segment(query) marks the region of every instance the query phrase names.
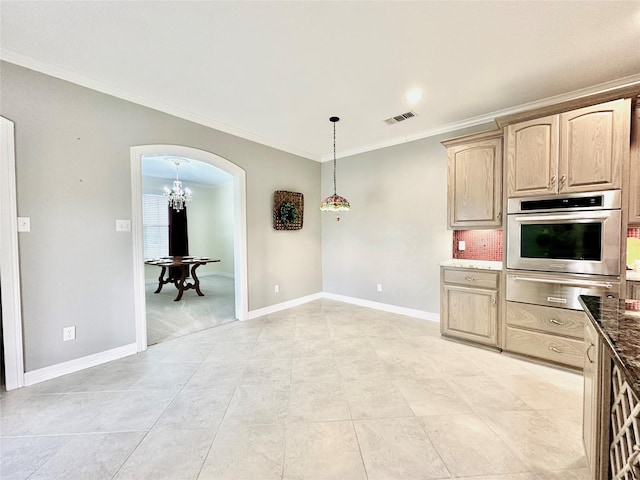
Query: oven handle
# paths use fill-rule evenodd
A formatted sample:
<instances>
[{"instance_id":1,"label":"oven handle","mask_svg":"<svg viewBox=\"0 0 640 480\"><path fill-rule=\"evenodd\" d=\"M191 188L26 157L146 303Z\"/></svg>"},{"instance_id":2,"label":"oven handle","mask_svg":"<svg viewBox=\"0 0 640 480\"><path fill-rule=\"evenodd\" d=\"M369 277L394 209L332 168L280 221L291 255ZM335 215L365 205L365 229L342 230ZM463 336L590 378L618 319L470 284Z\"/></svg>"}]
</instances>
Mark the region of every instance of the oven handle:
<instances>
[{"instance_id":1,"label":"oven handle","mask_svg":"<svg viewBox=\"0 0 640 480\"><path fill-rule=\"evenodd\" d=\"M581 280L557 280L553 279L531 278L514 276L513 280L534 282L543 283L548 283L566 285L570 285L586 287L596 287L609 289L613 288L613 284L609 282L600 282Z\"/></svg>"},{"instance_id":2,"label":"oven handle","mask_svg":"<svg viewBox=\"0 0 640 480\"><path fill-rule=\"evenodd\" d=\"M587 212L579 214L558 215L526 215L520 214L513 219L518 222L533 222L548 221L552 222L563 221L572 221L582 223L588 223L591 221L596 221L603 218L607 218L611 215L606 211L600 212Z\"/></svg>"}]
</instances>

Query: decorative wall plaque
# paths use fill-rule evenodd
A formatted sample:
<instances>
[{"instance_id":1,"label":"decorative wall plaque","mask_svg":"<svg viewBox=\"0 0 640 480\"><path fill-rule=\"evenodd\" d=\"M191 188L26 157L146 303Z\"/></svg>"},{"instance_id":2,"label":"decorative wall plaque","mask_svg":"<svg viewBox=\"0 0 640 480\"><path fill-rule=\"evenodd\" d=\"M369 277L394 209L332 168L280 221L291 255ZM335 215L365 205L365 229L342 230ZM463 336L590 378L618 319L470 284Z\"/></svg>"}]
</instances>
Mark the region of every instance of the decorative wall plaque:
<instances>
[{"instance_id":1,"label":"decorative wall plaque","mask_svg":"<svg viewBox=\"0 0 640 480\"><path fill-rule=\"evenodd\" d=\"M273 227L277 230L298 230L302 228L303 224L303 211L304 207L303 194L301 193L285 191L274 191L273 214Z\"/></svg>"}]
</instances>

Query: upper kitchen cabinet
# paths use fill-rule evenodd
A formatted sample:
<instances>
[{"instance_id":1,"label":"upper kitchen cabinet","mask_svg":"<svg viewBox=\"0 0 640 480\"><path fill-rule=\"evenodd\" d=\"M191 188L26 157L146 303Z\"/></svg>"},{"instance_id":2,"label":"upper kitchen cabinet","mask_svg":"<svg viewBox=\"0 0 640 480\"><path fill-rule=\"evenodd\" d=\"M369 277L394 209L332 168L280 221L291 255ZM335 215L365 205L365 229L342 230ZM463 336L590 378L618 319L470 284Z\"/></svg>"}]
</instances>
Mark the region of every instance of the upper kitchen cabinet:
<instances>
[{"instance_id":1,"label":"upper kitchen cabinet","mask_svg":"<svg viewBox=\"0 0 640 480\"><path fill-rule=\"evenodd\" d=\"M616 189L621 188L622 169L629 151L631 104L630 99L622 99L510 125L506 129L507 177L507 197L517 197Z\"/></svg>"},{"instance_id":2,"label":"upper kitchen cabinet","mask_svg":"<svg viewBox=\"0 0 640 480\"><path fill-rule=\"evenodd\" d=\"M502 138L503 134L500 129L462 137L442 142L448 151L448 228L453 229L476 229L495 228L501 226L501 220L502 148Z\"/></svg>"},{"instance_id":3,"label":"upper kitchen cabinet","mask_svg":"<svg viewBox=\"0 0 640 480\"><path fill-rule=\"evenodd\" d=\"M629 199L629 224L640 225L640 99L636 104L632 119L631 155Z\"/></svg>"}]
</instances>

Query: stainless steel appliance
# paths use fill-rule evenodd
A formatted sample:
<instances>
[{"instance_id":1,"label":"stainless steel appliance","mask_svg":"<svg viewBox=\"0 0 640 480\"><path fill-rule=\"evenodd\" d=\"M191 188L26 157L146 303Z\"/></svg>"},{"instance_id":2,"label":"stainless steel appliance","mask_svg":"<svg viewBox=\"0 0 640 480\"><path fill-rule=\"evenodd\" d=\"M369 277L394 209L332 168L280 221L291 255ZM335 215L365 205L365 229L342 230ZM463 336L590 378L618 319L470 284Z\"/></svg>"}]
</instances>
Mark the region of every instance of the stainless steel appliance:
<instances>
[{"instance_id":1,"label":"stainless steel appliance","mask_svg":"<svg viewBox=\"0 0 640 480\"><path fill-rule=\"evenodd\" d=\"M510 198L507 205L508 221L507 252L507 269L518 270L614 276L620 275L621 207L621 198L619 189L618 190L525 198Z\"/></svg>"},{"instance_id":2,"label":"stainless steel appliance","mask_svg":"<svg viewBox=\"0 0 640 480\"><path fill-rule=\"evenodd\" d=\"M508 272L506 286L508 301L525 303L576 310L583 310L578 300L578 295L589 295L619 298L620 285L617 277L608 277L593 275L583 275L525 272Z\"/></svg>"}]
</instances>

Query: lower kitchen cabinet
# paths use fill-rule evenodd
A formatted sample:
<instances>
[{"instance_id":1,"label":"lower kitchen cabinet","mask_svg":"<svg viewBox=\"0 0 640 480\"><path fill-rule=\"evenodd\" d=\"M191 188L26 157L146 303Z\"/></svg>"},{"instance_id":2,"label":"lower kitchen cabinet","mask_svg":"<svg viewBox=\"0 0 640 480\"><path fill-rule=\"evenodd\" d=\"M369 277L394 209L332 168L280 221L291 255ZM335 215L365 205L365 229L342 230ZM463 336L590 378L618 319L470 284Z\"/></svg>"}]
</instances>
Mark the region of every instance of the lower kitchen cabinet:
<instances>
[{"instance_id":1,"label":"lower kitchen cabinet","mask_svg":"<svg viewBox=\"0 0 640 480\"><path fill-rule=\"evenodd\" d=\"M441 332L443 336L494 347L498 347L498 316L499 308L498 293L500 272L487 270L445 267L441 267Z\"/></svg>"},{"instance_id":2,"label":"lower kitchen cabinet","mask_svg":"<svg viewBox=\"0 0 640 480\"><path fill-rule=\"evenodd\" d=\"M503 347L504 351L515 353L569 367L582 370L583 364L583 348L584 326L587 320L586 314L581 311L514 302L508 301L506 305L505 326Z\"/></svg>"},{"instance_id":3,"label":"lower kitchen cabinet","mask_svg":"<svg viewBox=\"0 0 640 480\"><path fill-rule=\"evenodd\" d=\"M595 329L590 322L586 322L584 329L584 354L583 377L584 381L583 398L583 441L587 460L591 474L591 479L598 480L606 478L602 473L606 470L607 456L600 439L603 437L602 433L606 428L602 422L603 414L602 410L603 402L603 370L600 365L603 359L603 346Z\"/></svg>"}]
</instances>

